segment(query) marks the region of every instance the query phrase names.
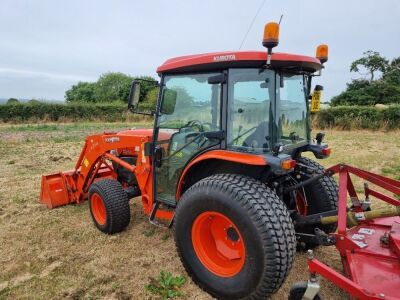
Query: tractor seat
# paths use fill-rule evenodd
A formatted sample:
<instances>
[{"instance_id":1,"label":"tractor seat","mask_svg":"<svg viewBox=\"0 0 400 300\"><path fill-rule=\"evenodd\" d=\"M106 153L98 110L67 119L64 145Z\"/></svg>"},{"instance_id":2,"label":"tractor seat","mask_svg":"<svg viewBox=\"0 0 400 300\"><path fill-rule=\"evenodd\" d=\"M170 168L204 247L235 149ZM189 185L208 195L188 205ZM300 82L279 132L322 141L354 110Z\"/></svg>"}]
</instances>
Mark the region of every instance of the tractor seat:
<instances>
[{"instance_id":1,"label":"tractor seat","mask_svg":"<svg viewBox=\"0 0 400 300\"><path fill-rule=\"evenodd\" d=\"M266 121L262 121L257 127L254 132L247 137L243 143L242 146L246 147L261 148L268 148L269 132L269 123Z\"/></svg>"}]
</instances>

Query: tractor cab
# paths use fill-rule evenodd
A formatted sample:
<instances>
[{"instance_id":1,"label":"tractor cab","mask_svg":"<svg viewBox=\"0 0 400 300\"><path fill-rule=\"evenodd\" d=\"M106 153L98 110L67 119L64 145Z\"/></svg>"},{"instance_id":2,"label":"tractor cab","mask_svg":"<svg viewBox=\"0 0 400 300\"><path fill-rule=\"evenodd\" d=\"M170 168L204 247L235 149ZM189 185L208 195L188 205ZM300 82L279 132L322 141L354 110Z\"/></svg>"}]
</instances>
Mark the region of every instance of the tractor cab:
<instances>
[{"instance_id":1,"label":"tractor cab","mask_svg":"<svg viewBox=\"0 0 400 300\"><path fill-rule=\"evenodd\" d=\"M320 143L315 145L311 143L309 97L312 76L323 67L320 59L306 56L283 53L268 53L264 51L238 51L201 54L174 58L168 60L156 70L161 78L158 104L155 110L154 146L156 199L175 206L179 187L183 183L182 177L185 167L199 157L210 151L220 151L224 160L230 157L242 157L241 164L251 164L256 160L263 161L270 173L265 176L283 175L293 169L296 157L303 151L312 151L321 158L327 146ZM140 82L136 82L131 94L133 100L138 92L137 88ZM138 109L138 95L134 109ZM187 178L186 183L191 180Z\"/></svg>"}]
</instances>

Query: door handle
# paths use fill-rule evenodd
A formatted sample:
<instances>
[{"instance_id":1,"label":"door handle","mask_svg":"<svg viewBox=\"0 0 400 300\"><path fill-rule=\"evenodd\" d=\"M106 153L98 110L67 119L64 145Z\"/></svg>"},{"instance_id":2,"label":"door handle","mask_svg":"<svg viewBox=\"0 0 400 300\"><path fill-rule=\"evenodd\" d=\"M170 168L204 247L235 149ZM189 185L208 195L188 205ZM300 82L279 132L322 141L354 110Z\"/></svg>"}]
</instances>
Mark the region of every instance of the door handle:
<instances>
[{"instance_id":1,"label":"door handle","mask_svg":"<svg viewBox=\"0 0 400 300\"><path fill-rule=\"evenodd\" d=\"M157 146L154 151L154 163L157 168L160 168L162 164L163 151L162 151L163 149L159 146Z\"/></svg>"}]
</instances>

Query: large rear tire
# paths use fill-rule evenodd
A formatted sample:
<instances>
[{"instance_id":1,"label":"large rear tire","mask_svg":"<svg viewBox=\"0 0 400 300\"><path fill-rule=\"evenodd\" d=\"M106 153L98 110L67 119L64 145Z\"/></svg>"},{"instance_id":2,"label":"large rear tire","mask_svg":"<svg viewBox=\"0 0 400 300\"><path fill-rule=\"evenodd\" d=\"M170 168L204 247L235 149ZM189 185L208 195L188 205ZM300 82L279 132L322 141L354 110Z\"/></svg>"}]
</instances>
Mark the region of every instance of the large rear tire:
<instances>
[{"instance_id":1,"label":"large rear tire","mask_svg":"<svg viewBox=\"0 0 400 300\"><path fill-rule=\"evenodd\" d=\"M234 174L218 174L206 178L198 182L186 191L178 203L174 221L174 237L179 256L187 272L200 287L213 296L219 299L264 299L277 291L286 278L291 268L296 248L295 232L287 208L273 191L263 183L248 177Z\"/></svg>"},{"instance_id":2,"label":"large rear tire","mask_svg":"<svg viewBox=\"0 0 400 300\"><path fill-rule=\"evenodd\" d=\"M319 180L304 187L305 197L308 205L307 210L307 215L315 214L332 210L337 210L338 206L338 186L334 178L329 176L324 176ZM296 232L303 233L314 234L317 227L327 233L331 233L335 231L337 227L336 223L328 225L311 225L301 228L296 228ZM316 173L323 173L326 169L317 162L305 157L300 157L298 162L314 169ZM311 242L307 242L302 246L309 249L319 245Z\"/></svg>"},{"instance_id":3,"label":"large rear tire","mask_svg":"<svg viewBox=\"0 0 400 300\"><path fill-rule=\"evenodd\" d=\"M92 184L89 189L89 205L92 218L97 228L103 232L109 234L117 233L123 231L128 225L130 221L130 213L129 200L127 194L123 189L122 185L116 180L112 179L103 179L105 180L98 181Z\"/></svg>"}]
</instances>

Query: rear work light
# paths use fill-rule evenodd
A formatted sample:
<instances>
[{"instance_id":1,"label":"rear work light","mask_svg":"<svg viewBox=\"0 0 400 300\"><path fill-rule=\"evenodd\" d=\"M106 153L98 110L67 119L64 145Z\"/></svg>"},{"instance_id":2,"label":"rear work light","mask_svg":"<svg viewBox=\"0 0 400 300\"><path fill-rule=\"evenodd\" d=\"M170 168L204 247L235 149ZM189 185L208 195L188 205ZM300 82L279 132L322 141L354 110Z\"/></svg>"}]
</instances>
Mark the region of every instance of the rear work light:
<instances>
[{"instance_id":1,"label":"rear work light","mask_svg":"<svg viewBox=\"0 0 400 300\"><path fill-rule=\"evenodd\" d=\"M281 162L281 165L282 169L287 170L293 169L296 165L296 161L291 159L289 160L285 160Z\"/></svg>"},{"instance_id":2,"label":"rear work light","mask_svg":"<svg viewBox=\"0 0 400 300\"><path fill-rule=\"evenodd\" d=\"M329 148L323 148L321 152L324 156L329 156L331 152L331 149Z\"/></svg>"}]
</instances>

